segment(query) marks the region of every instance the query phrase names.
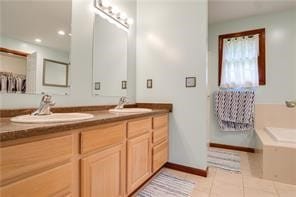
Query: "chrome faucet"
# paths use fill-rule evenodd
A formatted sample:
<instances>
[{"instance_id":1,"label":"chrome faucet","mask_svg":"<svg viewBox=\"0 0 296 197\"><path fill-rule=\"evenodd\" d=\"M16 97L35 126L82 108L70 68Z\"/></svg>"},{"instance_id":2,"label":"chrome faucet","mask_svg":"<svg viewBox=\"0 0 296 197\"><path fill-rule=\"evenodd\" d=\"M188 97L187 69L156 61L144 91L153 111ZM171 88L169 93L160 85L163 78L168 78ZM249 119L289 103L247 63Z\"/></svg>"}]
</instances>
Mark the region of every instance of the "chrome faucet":
<instances>
[{"instance_id":1,"label":"chrome faucet","mask_svg":"<svg viewBox=\"0 0 296 197\"><path fill-rule=\"evenodd\" d=\"M120 97L118 105L114 108L117 109L123 109L125 104L129 103L128 102L128 98L126 97Z\"/></svg>"},{"instance_id":2,"label":"chrome faucet","mask_svg":"<svg viewBox=\"0 0 296 197\"><path fill-rule=\"evenodd\" d=\"M285 102L287 107L292 108L296 107L296 100L292 101L287 101Z\"/></svg>"},{"instance_id":3,"label":"chrome faucet","mask_svg":"<svg viewBox=\"0 0 296 197\"><path fill-rule=\"evenodd\" d=\"M36 116L41 115L49 115L53 112L50 111L50 107L55 105L55 103L56 102L52 101L52 96L48 95L44 95L41 100L39 108L34 112L30 115Z\"/></svg>"}]
</instances>

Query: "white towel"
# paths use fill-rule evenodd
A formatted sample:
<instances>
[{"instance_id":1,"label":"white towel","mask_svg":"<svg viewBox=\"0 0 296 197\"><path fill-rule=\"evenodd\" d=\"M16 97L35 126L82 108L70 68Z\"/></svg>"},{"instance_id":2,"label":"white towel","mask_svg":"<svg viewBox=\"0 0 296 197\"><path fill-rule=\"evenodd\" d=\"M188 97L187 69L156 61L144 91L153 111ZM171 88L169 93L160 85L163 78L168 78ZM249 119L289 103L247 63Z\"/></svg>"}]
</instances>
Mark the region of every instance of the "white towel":
<instances>
[{"instance_id":1,"label":"white towel","mask_svg":"<svg viewBox=\"0 0 296 197\"><path fill-rule=\"evenodd\" d=\"M222 131L245 131L254 129L254 101L255 95L254 91L246 90L242 90L236 91L232 90L230 91L224 90L220 90L215 93L215 106L218 123L219 126Z\"/></svg>"}]
</instances>

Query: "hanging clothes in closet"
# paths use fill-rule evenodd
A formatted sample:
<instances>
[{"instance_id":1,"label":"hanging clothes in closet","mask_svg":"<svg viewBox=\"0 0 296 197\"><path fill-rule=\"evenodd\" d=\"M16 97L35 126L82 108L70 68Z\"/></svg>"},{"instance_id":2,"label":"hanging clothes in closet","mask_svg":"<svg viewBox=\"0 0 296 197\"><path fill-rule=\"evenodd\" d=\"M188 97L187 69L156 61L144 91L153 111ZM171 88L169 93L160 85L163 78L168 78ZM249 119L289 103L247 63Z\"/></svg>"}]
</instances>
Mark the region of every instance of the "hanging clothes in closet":
<instances>
[{"instance_id":1,"label":"hanging clothes in closet","mask_svg":"<svg viewBox=\"0 0 296 197\"><path fill-rule=\"evenodd\" d=\"M20 74L16 74L9 72L0 72L0 91L4 93L25 93L26 91L26 75Z\"/></svg>"}]
</instances>

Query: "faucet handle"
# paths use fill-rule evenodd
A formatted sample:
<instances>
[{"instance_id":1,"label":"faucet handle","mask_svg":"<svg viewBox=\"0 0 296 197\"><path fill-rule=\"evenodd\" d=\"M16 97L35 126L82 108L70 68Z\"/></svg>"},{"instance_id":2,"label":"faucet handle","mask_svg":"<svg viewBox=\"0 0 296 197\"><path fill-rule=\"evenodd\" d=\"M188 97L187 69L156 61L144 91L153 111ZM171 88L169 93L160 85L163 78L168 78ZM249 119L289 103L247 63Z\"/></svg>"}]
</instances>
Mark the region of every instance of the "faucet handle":
<instances>
[{"instance_id":1,"label":"faucet handle","mask_svg":"<svg viewBox=\"0 0 296 197\"><path fill-rule=\"evenodd\" d=\"M288 108L292 108L296 107L296 100L294 101L285 101L285 103Z\"/></svg>"},{"instance_id":2,"label":"faucet handle","mask_svg":"<svg viewBox=\"0 0 296 197\"><path fill-rule=\"evenodd\" d=\"M120 98L120 102L123 103L128 103L128 98L124 96L123 96L121 97Z\"/></svg>"},{"instance_id":3,"label":"faucet handle","mask_svg":"<svg viewBox=\"0 0 296 197\"><path fill-rule=\"evenodd\" d=\"M51 100L52 97L50 95L46 94L42 97L41 101L46 102L52 101Z\"/></svg>"},{"instance_id":4,"label":"faucet handle","mask_svg":"<svg viewBox=\"0 0 296 197\"><path fill-rule=\"evenodd\" d=\"M56 103L52 100L52 96L47 94L43 96L41 100L41 104L46 104L50 106L54 106L55 104Z\"/></svg>"}]
</instances>

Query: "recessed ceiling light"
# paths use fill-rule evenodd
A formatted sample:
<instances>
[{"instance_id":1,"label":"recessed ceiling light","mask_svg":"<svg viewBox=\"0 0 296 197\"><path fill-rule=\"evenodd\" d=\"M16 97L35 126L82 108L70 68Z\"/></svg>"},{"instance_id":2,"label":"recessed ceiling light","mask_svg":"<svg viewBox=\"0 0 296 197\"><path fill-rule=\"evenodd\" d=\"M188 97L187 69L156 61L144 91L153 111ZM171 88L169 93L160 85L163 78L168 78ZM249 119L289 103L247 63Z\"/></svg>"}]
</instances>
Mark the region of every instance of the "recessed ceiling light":
<instances>
[{"instance_id":1,"label":"recessed ceiling light","mask_svg":"<svg viewBox=\"0 0 296 197\"><path fill-rule=\"evenodd\" d=\"M65 32L63 30L59 30L58 33L60 35L65 35Z\"/></svg>"},{"instance_id":2,"label":"recessed ceiling light","mask_svg":"<svg viewBox=\"0 0 296 197\"><path fill-rule=\"evenodd\" d=\"M72 33L68 33L69 36L72 36Z\"/></svg>"},{"instance_id":3,"label":"recessed ceiling light","mask_svg":"<svg viewBox=\"0 0 296 197\"><path fill-rule=\"evenodd\" d=\"M37 39L36 37L35 42L40 43L42 42L42 40L38 38Z\"/></svg>"}]
</instances>

